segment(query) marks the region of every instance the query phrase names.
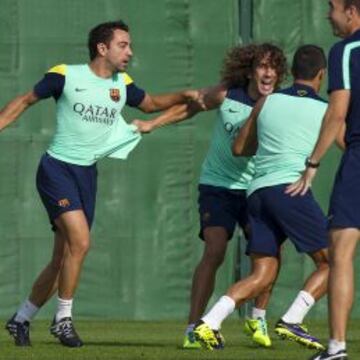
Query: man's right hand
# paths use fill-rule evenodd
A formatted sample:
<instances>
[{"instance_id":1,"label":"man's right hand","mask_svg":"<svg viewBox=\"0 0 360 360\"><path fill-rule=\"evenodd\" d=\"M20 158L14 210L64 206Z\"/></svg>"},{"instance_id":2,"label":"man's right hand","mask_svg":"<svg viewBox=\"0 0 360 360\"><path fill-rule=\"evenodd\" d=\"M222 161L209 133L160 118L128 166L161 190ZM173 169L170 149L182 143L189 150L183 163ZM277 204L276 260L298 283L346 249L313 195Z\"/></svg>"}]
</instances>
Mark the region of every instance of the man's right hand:
<instances>
[{"instance_id":1,"label":"man's right hand","mask_svg":"<svg viewBox=\"0 0 360 360\"><path fill-rule=\"evenodd\" d=\"M306 193L311 187L313 178L314 178L316 174L317 168L315 168L307 167L300 178L295 182L286 187L285 193L289 194L290 196L294 196L298 195L302 196L306 194Z\"/></svg>"},{"instance_id":2,"label":"man's right hand","mask_svg":"<svg viewBox=\"0 0 360 360\"><path fill-rule=\"evenodd\" d=\"M139 133L150 133L154 128L153 123L151 120L145 121L136 119L131 123L137 127Z\"/></svg>"}]
</instances>

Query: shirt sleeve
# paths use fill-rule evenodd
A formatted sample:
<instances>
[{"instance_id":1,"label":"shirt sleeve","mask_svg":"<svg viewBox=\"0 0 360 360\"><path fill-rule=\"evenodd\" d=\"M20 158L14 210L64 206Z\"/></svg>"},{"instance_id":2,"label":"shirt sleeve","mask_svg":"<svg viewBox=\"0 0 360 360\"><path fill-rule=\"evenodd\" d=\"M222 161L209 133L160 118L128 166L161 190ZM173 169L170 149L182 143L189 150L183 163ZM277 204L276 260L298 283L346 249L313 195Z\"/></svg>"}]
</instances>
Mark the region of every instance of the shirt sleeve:
<instances>
[{"instance_id":1,"label":"shirt sleeve","mask_svg":"<svg viewBox=\"0 0 360 360\"><path fill-rule=\"evenodd\" d=\"M137 86L135 84L133 80L129 75L125 73L124 76L125 83L126 87L127 96L126 103L128 106L134 107L138 107L145 97L145 91Z\"/></svg>"},{"instance_id":2,"label":"shirt sleeve","mask_svg":"<svg viewBox=\"0 0 360 360\"><path fill-rule=\"evenodd\" d=\"M38 83L34 87L34 93L41 99L52 97L57 101L62 94L65 83L66 65L59 65L50 69Z\"/></svg>"},{"instance_id":3,"label":"shirt sleeve","mask_svg":"<svg viewBox=\"0 0 360 360\"><path fill-rule=\"evenodd\" d=\"M346 65L346 60L344 54L344 47L342 43L336 43L331 49L329 54L328 65L328 93L330 94L332 91L344 89L350 89L349 85L346 80L346 72L348 69Z\"/></svg>"}]
</instances>

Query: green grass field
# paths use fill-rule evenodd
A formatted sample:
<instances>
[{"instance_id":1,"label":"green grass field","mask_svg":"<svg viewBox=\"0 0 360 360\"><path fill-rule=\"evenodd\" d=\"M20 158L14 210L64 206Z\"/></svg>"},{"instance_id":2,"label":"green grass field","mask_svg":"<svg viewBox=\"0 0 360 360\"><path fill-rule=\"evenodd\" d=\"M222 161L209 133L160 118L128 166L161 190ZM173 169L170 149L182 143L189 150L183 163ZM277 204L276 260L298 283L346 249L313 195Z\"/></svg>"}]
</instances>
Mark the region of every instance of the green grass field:
<instances>
[{"instance_id":1,"label":"green grass field","mask_svg":"<svg viewBox=\"0 0 360 360\"><path fill-rule=\"evenodd\" d=\"M15 348L11 339L3 329L0 333L0 359L9 360L17 359L52 360L62 359L77 360L111 360L122 359L126 360L141 359L147 360L210 359L232 360L277 359L298 360L307 359L315 352L304 348L297 344L279 340L272 332L273 348L269 349L263 349L255 347L242 332L242 327L238 321L229 321L224 324L223 331L226 341L226 349L218 351L192 350L182 350L180 346L184 329L184 322L127 322L115 321L111 322L97 321L77 321L76 326L86 344L82 349L67 349L58 344L56 339L52 338L48 331L49 322L41 321L35 321L31 331L33 346L29 348ZM357 322L352 322L348 342L350 358L354 360L360 358L360 328ZM308 324L312 332L325 341L327 337L326 322L313 322Z\"/></svg>"}]
</instances>

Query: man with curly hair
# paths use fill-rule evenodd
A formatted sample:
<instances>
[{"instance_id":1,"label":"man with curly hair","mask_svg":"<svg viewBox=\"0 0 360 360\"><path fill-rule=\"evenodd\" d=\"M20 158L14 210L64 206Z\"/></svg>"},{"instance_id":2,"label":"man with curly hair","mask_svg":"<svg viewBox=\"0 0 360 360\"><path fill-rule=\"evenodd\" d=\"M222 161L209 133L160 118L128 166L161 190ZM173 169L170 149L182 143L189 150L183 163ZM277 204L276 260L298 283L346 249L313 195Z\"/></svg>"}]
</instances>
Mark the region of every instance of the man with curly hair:
<instances>
[{"instance_id":1,"label":"man with curly hair","mask_svg":"<svg viewBox=\"0 0 360 360\"><path fill-rule=\"evenodd\" d=\"M204 250L203 255L195 270L192 283L191 302L188 323L183 348L200 348L200 344L195 340L193 332L194 324L203 314L214 289L216 273L224 259L228 242L233 236L236 225L240 226L247 237L248 225L246 190L254 174L254 165L251 157L243 157L237 158L232 155L231 146L236 135L248 117L256 101L262 96L271 94L280 84L286 72L286 60L282 51L274 45L265 43L260 45L237 46L231 49L224 61L221 80L220 84L202 90L204 106L207 110L218 109L218 117L208 153L202 167L199 186L200 237L204 242ZM266 308L270 295L270 289L258 297L252 312L252 319L248 319L245 326L245 330L257 344L267 347L271 346L271 341L268 335L265 317ZM203 110L198 104L177 105L154 121L143 122L139 120L135 122L141 132L149 132L161 126L184 120Z\"/></svg>"}]
</instances>

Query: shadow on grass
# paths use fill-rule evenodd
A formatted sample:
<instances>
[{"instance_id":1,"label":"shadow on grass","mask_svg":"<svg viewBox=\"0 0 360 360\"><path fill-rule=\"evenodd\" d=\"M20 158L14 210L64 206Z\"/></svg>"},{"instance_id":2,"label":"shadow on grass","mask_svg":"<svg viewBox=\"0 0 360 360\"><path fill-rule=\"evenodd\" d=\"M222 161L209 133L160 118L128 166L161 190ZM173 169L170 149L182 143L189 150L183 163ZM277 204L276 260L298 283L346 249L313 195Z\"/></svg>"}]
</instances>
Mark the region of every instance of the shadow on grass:
<instances>
[{"instance_id":1,"label":"shadow on grass","mask_svg":"<svg viewBox=\"0 0 360 360\"><path fill-rule=\"evenodd\" d=\"M117 347L137 347L154 348L158 347L162 348L169 347L165 345L158 343L148 343L132 342L110 341L87 341L82 348L86 348L96 346ZM54 345L53 341L42 341L41 344L50 345ZM54 344L62 347L63 348L67 348L59 344Z\"/></svg>"}]
</instances>

